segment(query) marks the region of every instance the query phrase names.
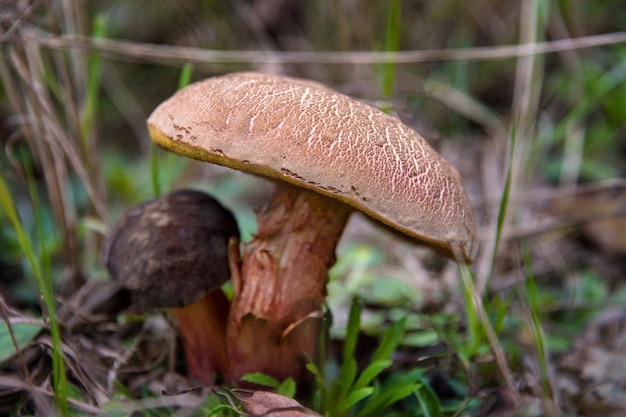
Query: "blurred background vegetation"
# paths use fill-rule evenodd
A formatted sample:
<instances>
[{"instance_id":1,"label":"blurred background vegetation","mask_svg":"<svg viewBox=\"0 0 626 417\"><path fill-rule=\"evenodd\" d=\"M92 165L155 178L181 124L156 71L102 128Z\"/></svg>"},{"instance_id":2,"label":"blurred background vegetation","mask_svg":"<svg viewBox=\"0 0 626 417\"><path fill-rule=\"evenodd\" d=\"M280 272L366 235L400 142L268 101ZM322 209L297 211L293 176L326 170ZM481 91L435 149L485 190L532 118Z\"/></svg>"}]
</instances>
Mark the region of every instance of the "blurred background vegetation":
<instances>
[{"instance_id":1,"label":"blurred background vegetation","mask_svg":"<svg viewBox=\"0 0 626 417\"><path fill-rule=\"evenodd\" d=\"M104 234L124 210L161 192L188 185L211 192L236 213L246 240L254 233L254 208L260 206L272 187L261 180L217 167L184 160L151 147L145 123L148 114L182 84L239 70L271 71L316 80L392 113L417 130L460 171L477 214L482 248L470 272L395 237L355 215L342 241L329 288L329 305L334 317L331 335L341 344L352 297L358 294L364 305L360 324L364 348L357 356L366 362L375 339L401 317L407 317L407 329L394 358L394 370L420 368L449 415L461 410L462 415L624 415L622 370L626 371L626 343L618 330L624 323L626 232L626 40L626 11L621 1L548 0L332 1L265 0L195 1L1 1L0 167L8 192L0 195L0 290L5 318L17 312L41 317L43 285L51 284L62 307L90 282L108 279L100 258ZM516 45L547 42L556 48L548 54L517 54ZM147 382L120 378L124 386L104 395L118 398ZM14 225L10 207L15 205L24 234ZM13 356L2 352L5 366Z\"/></svg>"}]
</instances>

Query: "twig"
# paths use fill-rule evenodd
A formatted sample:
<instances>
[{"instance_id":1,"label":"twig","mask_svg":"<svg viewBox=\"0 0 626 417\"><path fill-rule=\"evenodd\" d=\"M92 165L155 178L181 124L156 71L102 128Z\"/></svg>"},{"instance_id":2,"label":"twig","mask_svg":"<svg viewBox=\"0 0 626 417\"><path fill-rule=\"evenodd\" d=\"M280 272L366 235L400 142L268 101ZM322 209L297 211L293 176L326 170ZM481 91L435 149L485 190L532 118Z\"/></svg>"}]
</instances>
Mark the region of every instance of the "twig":
<instances>
[{"instance_id":1,"label":"twig","mask_svg":"<svg viewBox=\"0 0 626 417\"><path fill-rule=\"evenodd\" d=\"M95 38L80 36L29 36L7 35L0 37L0 44L28 44L53 49L81 50L87 52L97 52L121 58L130 58L147 62L157 62L162 64L179 65L186 63L233 63L262 64L270 62L296 63L351 64L397 63L401 64L442 61L484 61L508 59L617 44L626 42L626 32L611 33L545 42L514 45L448 49L399 51L395 52L355 51L335 51L331 52L305 51L258 51L254 50L232 51L210 50L201 48L151 44L122 40Z\"/></svg>"}]
</instances>

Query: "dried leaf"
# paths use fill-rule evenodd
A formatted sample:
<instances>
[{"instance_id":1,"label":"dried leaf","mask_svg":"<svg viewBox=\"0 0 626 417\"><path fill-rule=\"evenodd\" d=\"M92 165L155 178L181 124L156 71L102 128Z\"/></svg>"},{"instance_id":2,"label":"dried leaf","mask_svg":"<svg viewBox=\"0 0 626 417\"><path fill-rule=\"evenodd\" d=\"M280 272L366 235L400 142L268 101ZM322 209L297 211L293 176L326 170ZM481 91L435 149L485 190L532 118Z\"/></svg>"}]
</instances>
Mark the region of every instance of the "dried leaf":
<instances>
[{"instance_id":1,"label":"dried leaf","mask_svg":"<svg viewBox=\"0 0 626 417\"><path fill-rule=\"evenodd\" d=\"M230 392L240 403L244 411L250 415L256 417L286 417L321 416L313 411L306 408L297 401L293 399L274 393L262 391L234 390Z\"/></svg>"},{"instance_id":2,"label":"dried leaf","mask_svg":"<svg viewBox=\"0 0 626 417\"><path fill-rule=\"evenodd\" d=\"M604 250L616 253L626 253L626 196L623 185L607 189L599 188L581 187L581 190L555 198L550 205L550 209L554 215L558 216L566 223L581 224L583 232L587 238Z\"/></svg>"},{"instance_id":3,"label":"dried leaf","mask_svg":"<svg viewBox=\"0 0 626 417\"><path fill-rule=\"evenodd\" d=\"M624 331L626 327L626 307L614 310L606 311L591 324L577 343L574 351L564 357L560 364L562 368L568 370L573 377L569 383L575 385L563 393L570 397L570 401L589 416L620 416L626 414L626 385L623 381L623 376L626 372L626 338Z\"/></svg>"}]
</instances>

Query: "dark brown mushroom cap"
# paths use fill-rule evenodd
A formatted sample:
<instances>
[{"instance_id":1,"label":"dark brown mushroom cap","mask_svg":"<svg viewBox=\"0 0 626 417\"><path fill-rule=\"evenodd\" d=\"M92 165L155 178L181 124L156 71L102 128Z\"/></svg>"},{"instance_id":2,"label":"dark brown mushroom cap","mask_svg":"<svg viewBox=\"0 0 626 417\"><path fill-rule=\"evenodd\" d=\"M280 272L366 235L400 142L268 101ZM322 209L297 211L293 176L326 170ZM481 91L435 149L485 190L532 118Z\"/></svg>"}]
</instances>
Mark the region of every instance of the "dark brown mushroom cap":
<instances>
[{"instance_id":1,"label":"dark brown mushroom cap","mask_svg":"<svg viewBox=\"0 0 626 417\"><path fill-rule=\"evenodd\" d=\"M139 311L160 308L182 307L197 301L209 291L218 288L230 278L228 259L228 242L231 237L239 237L238 227L233 215L211 196L198 191L185 189L176 191L130 209L116 224L107 238L104 253L104 262L112 278L130 291L132 298L132 310Z\"/></svg>"},{"instance_id":2,"label":"dark brown mushroom cap","mask_svg":"<svg viewBox=\"0 0 626 417\"><path fill-rule=\"evenodd\" d=\"M460 252L468 261L474 257L476 229L472 209L457 171L429 146L421 136L398 120L372 107L331 90L318 83L277 75L254 73L236 73L225 76L211 78L191 85L179 91L155 109L147 121L152 139L161 146L189 157L283 180L339 200L413 238L432 245L450 256Z\"/></svg>"}]
</instances>

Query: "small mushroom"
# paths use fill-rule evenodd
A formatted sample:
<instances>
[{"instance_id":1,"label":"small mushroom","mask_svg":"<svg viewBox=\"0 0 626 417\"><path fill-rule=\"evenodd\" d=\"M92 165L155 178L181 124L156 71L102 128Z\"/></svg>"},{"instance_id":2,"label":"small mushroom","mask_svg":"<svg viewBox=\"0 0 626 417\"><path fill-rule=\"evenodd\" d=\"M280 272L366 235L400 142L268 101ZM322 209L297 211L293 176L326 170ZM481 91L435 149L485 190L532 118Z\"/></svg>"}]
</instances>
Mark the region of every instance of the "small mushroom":
<instances>
[{"instance_id":1,"label":"small mushroom","mask_svg":"<svg viewBox=\"0 0 626 417\"><path fill-rule=\"evenodd\" d=\"M335 249L351 211L358 210L415 240L432 246L447 255L470 263L475 250L475 224L471 207L457 171L432 149L420 135L396 119L372 107L333 91L318 83L277 75L254 73L236 73L201 81L179 91L156 108L147 121L152 140L164 148L189 157L268 177L276 181L276 190L270 202L258 214L258 231L251 242L245 244L241 269L233 272L234 293L227 336L231 367L229 374L231 381L253 371L263 372L280 379L290 376L302 379L305 373L306 356L314 358L317 351L319 327L329 270L335 260Z\"/></svg>"},{"instance_id":2,"label":"small mushroom","mask_svg":"<svg viewBox=\"0 0 626 417\"><path fill-rule=\"evenodd\" d=\"M116 224L107 238L104 253L104 262L112 278L129 291L131 298L131 311L144 312L155 309L168 309L177 323L186 356L189 376L201 383L208 385L212 384L216 372L223 374L229 369L225 332L229 309L229 302L220 288L230 278L229 255L239 256L239 231L233 215L212 197L198 191L182 189L129 209Z\"/></svg>"}]
</instances>

